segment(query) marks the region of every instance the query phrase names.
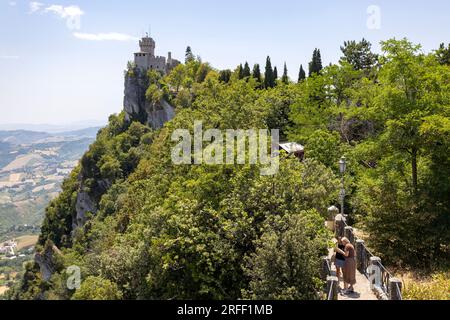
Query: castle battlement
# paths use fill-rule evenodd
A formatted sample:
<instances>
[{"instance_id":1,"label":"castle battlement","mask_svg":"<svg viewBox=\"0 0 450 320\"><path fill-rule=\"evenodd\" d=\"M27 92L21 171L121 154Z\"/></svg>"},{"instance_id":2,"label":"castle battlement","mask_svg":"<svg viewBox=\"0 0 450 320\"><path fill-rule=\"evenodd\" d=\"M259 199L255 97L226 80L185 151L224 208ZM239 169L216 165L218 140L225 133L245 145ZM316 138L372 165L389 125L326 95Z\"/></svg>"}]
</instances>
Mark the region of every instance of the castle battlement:
<instances>
[{"instance_id":1,"label":"castle battlement","mask_svg":"<svg viewBox=\"0 0 450 320\"><path fill-rule=\"evenodd\" d=\"M139 41L140 51L134 54L134 61L137 67L144 71L153 70L159 71L164 74L166 74L180 63L180 61L173 59L170 51L168 54L168 58L161 56L155 56L156 43L148 34Z\"/></svg>"}]
</instances>

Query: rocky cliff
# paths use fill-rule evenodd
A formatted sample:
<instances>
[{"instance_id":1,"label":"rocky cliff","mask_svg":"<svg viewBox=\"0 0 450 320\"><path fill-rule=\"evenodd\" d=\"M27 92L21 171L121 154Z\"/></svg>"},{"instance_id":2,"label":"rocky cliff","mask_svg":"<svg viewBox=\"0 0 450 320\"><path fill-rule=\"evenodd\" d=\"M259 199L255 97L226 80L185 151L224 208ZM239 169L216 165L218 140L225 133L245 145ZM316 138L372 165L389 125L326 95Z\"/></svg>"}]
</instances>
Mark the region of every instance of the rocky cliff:
<instances>
[{"instance_id":1,"label":"rocky cliff","mask_svg":"<svg viewBox=\"0 0 450 320\"><path fill-rule=\"evenodd\" d=\"M73 177L73 188L66 187L67 197L60 197L53 209L56 213L54 217L49 215L44 223L49 231L47 236L42 236L41 245L47 245L46 249L36 254L35 261L39 268L44 281L48 281L55 272L53 251L70 245L76 230L83 227L93 215L97 214L102 196L106 194L117 178L126 178L134 170L133 166L137 165L136 154L131 150L139 145L140 137L135 131L130 135L124 134L122 138L128 137L126 143L118 137L117 144L108 146L108 142L112 142L116 136L126 132L130 128L145 127L137 130L143 134L150 128L155 130L163 127L166 122L174 118L176 110L164 99L156 103L149 102L146 98L146 91L148 87L148 76L136 68L132 73L126 73L125 78L124 103L124 112L125 118L119 126L119 132L113 132L106 128L100 131L95 142L81 160L79 173ZM47 240L51 240L53 250L49 249ZM118 147L121 156L114 154ZM137 126L131 122L140 122ZM117 159L121 157L122 163ZM58 231L56 237L54 230Z\"/></svg>"},{"instance_id":2,"label":"rocky cliff","mask_svg":"<svg viewBox=\"0 0 450 320\"><path fill-rule=\"evenodd\" d=\"M146 91L149 85L147 75L138 68L135 68L132 73L125 74L124 93L124 106L125 118L127 122L138 121L148 126L153 129L159 129L163 127L165 123L174 118L176 109L163 99L159 102L155 103L149 102L146 98ZM76 214L73 218L72 226L73 230L86 224L86 215L88 212L95 213L98 207L95 200L88 192L80 191L77 196L76 205ZM107 191L111 185L111 181L107 179L103 179L96 182L100 190ZM79 180L81 187L80 189L83 190L84 178L81 174Z\"/></svg>"},{"instance_id":3,"label":"rocky cliff","mask_svg":"<svg viewBox=\"0 0 450 320\"><path fill-rule=\"evenodd\" d=\"M175 109L167 101L163 99L159 102L155 103L149 102L146 98L145 94L148 87L148 79L145 73L144 73L137 68L131 73L127 73L125 77L124 108L126 115L126 121L136 120L154 129L158 129L162 128L164 124L174 118L175 114Z\"/></svg>"}]
</instances>

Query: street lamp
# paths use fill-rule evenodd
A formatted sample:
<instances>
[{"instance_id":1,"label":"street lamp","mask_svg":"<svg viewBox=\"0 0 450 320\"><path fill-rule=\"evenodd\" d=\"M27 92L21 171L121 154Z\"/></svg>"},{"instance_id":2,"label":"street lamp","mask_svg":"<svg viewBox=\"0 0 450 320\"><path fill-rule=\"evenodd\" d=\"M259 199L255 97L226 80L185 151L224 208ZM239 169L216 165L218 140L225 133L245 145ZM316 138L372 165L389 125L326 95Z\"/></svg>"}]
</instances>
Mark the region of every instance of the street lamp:
<instances>
[{"instance_id":1,"label":"street lamp","mask_svg":"<svg viewBox=\"0 0 450 320\"><path fill-rule=\"evenodd\" d=\"M333 205L327 209L328 213L328 221L326 222L327 226L331 231L335 231L335 223L336 217L339 213L339 209L335 206Z\"/></svg>"},{"instance_id":2,"label":"street lamp","mask_svg":"<svg viewBox=\"0 0 450 320\"><path fill-rule=\"evenodd\" d=\"M341 176L341 190L340 195L341 209L341 213L345 218L344 209L345 192L344 177L345 173L347 164L346 163L346 159L344 156L340 159L339 164L339 165Z\"/></svg>"},{"instance_id":3,"label":"street lamp","mask_svg":"<svg viewBox=\"0 0 450 320\"><path fill-rule=\"evenodd\" d=\"M346 168L346 158L344 156L340 159L339 163L340 171L340 172L343 176L345 174Z\"/></svg>"}]
</instances>

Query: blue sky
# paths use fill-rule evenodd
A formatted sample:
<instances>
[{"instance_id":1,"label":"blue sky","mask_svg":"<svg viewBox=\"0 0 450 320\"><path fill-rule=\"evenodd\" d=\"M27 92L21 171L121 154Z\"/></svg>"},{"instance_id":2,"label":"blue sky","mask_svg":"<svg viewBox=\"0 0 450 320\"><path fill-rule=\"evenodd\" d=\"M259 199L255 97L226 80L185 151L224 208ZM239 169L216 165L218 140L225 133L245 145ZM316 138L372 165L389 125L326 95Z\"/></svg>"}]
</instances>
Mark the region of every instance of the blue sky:
<instances>
[{"instance_id":1,"label":"blue sky","mask_svg":"<svg viewBox=\"0 0 450 320\"><path fill-rule=\"evenodd\" d=\"M217 1L207 0L173 1L101 0L41 0L37 1L13 0L0 0L0 123L41 123L58 124L92 120L106 121L108 115L121 111L123 96L123 70L138 48L136 40L151 26L151 32L157 44L156 53L164 56L171 50L174 57L182 60L186 46L190 45L197 54L217 68L233 68L241 62L263 63L268 54L280 70L286 60L291 78L296 78L300 64L307 65L315 47L320 48L324 64L339 61L340 47L344 40L365 38L373 42L375 51L379 50L379 41L394 37L398 38L407 37L414 42L423 44L424 51L434 50L442 42L450 43L450 0L415 1L411 0L340 0L292 1L238 0ZM379 21L376 11L369 10L374 4L379 10ZM380 22L379 28L367 21Z\"/></svg>"}]
</instances>

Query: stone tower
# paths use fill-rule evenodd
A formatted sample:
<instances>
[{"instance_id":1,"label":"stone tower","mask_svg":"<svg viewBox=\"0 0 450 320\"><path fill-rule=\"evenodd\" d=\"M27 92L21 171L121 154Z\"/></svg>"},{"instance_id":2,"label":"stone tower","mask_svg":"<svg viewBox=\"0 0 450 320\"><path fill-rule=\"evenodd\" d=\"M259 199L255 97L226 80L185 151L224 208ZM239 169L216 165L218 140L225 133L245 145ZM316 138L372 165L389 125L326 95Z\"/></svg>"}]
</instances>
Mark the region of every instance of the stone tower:
<instances>
[{"instance_id":1,"label":"stone tower","mask_svg":"<svg viewBox=\"0 0 450 320\"><path fill-rule=\"evenodd\" d=\"M143 39L139 41L139 45L142 53L146 53L150 54L150 56L154 57L155 55L155 47L156 45L154 40L148 36L148 33L146 36L142 38Z\"/></svg>"},{"instance_id":2,"label":"stone tower","mask_svg":"<svg viewBox=\"0 0 450 320\"><path fill-rule=\"evenodd\" d=\"M158 71L164 74L166 74L180 63L178 60L172 58L171 54L169 51L167 62L165 57L161 56L156 56L155 51L156 43L148 34L139 41L140 51L134 54L134 61L136 66L143 71L154 70Z\"/></svg>"}]
</instances>

